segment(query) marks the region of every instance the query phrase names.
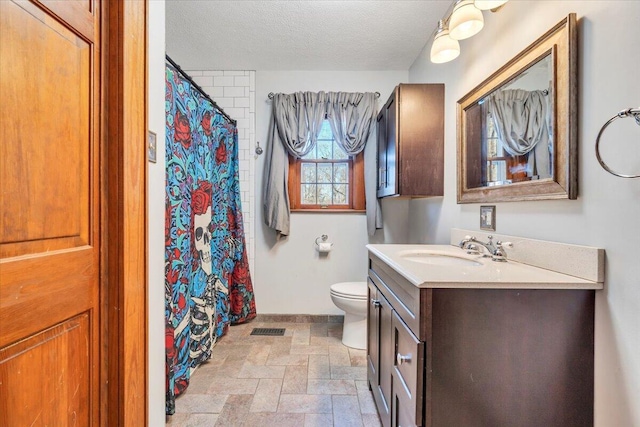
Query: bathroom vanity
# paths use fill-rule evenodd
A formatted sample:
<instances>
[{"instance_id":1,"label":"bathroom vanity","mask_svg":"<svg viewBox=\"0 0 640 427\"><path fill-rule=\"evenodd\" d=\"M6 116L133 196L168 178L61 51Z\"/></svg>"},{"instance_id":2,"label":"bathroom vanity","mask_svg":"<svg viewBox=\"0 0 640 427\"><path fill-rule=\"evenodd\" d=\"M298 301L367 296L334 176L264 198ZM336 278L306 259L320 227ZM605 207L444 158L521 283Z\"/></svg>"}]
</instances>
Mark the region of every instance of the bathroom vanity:
<instances>
[{"instance_id":1,"label":"bathroom vanity","mask_svg":"<svg viewBox=\"0 0 640 427\"><path fill-rule=\"evenodd\" d=\"M383 425L403 427L416 426L593 426L594 366L594 311L595 291L603 287L602 279L603 251L595 248L578 262L598 262L592 277L581 278L511 260L501 263L476 255L470 255L456 246L412 245L369 245L368 379Z\"/></svg>"}]
</instances>

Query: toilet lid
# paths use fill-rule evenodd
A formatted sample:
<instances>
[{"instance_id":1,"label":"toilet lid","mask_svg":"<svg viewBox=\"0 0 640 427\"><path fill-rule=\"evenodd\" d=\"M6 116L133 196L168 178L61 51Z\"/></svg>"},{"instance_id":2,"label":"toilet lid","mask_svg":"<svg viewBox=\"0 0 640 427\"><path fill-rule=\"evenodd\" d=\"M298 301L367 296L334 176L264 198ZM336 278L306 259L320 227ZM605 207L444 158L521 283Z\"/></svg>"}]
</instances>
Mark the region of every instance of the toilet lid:
<instances>
[{"instance_id":1,"label":"toilet lid","mask_svg":"<svg viewBox=\"0 0 640 427\"><path fill-rule=\"evenodd\" d=\"M367 299L367 282L342 282L331 285L331 292L335 294L344 296L350 298L360 298Z\"/></svg>"}]
</instances>

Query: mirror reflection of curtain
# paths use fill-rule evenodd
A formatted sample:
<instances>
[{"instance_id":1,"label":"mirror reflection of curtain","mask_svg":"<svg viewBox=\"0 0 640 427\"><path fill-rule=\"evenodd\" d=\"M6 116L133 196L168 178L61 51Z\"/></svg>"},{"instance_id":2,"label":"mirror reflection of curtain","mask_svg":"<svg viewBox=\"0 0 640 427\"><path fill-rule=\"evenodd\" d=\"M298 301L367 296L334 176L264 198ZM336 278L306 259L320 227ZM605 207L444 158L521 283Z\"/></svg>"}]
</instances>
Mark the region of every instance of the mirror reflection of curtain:
<instances>
[{"instance_id":1,"label":"mirror reflection of curtain","mask_svg":"<svg viewBox=\"0 0 640 427\"><path fill-rule=\"evenodd\" d=\"M498 90L488 97L487 102L488 110L495 125L498 138L506 152L512 156L518 156L528 154L527 175L530 177L537 176L541 179L551 177L551 142L548 123L548 107L547 98L544 91L538 90L530 91L519 89Z\"/></svg>"},{"instance_id":2,"label":"mirror reflection of curtain","mask_svg":"<svg viewBox=\"0 0 640 427\"><path fill-rule=\"evenodd\" d=\"M279 235L288 236L290 226L290 208L288 192L288 154L298 158L307 154L315 146L322 122L326 117L329 121L337 143L350 155L355 155L363 150L370 134L370 130L376 113L376 99L373 93L313 92L298 92L291 94L275 93L272 102L272 115L268 135L264 180L263 203L265 225L277 231ZM367 217L379 215L376 202L367 203ZM371 165L365 158L365 175L370 167L375 170L375 164Z\"/></svg>"}]
</instances>

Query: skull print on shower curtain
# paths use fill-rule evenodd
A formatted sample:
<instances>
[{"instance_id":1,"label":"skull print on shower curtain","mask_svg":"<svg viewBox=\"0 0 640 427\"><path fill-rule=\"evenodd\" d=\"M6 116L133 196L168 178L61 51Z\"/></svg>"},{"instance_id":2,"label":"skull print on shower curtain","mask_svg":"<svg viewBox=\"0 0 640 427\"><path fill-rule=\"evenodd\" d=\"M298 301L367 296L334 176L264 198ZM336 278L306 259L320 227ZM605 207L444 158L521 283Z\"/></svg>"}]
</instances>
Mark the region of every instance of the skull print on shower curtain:
<instances>
[{"instance_id":1,"label":"skull print on shower curtain","mask_svg":"<svg viewBox=\"0 0 640 427\"><path fill-rule=\"evenodd\" d=\"M248 268L239 192L237 146L237 129L175 67L166 64L166 201L165 224L165 277L166 387L166 412L173 415L175 408L175 397L187 388L192 370L210 357L217 339L225 333L230 323L242 323L255 317L256 313L251 279Z\"/></svg>"}]
</instances>

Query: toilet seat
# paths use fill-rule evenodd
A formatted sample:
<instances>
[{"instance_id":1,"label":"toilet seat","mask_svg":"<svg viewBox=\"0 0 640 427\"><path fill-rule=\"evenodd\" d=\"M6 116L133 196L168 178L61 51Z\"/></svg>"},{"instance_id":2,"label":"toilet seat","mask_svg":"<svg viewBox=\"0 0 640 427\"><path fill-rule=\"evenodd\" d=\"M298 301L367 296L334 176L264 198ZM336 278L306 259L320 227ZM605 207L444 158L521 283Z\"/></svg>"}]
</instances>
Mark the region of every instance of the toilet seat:
<instances>
[{"instance_id":1,"label":"toilet seat","mask_svg":"<svg viewBox=\"0 0 640 427\"><path fill-rule=\"evenodd\" d=\"M331 285L330 290L331 294L343 298L358 300L367 300L367 286L366 282L343 282Z\"/></svg>"}]
</instances>

